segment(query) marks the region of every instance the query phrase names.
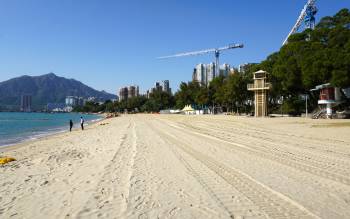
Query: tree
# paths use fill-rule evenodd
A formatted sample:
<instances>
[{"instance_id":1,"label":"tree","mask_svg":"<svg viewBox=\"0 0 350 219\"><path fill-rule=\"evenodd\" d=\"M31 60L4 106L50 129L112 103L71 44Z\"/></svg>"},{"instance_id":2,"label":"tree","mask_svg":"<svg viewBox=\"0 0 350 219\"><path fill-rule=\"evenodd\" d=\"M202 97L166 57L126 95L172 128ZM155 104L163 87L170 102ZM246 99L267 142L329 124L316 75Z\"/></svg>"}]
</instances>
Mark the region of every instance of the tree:
<instances>
[{"instance_id":1,"label":"tree","mask_svg":"<svg viewBox=\"0 0 350 219\"><path fill-rule=\"evenodd\" d=\"M178 92L176 92L175 97L176 107L180 109L181 109L186 105L192 104L196 104L196 100L198 97L200 89L201 88L198 82L189 82L187 83L183 82L180 84L180 88Z\"/></svg>"},{"instance_id":2,"label":"tree","mask_svg":"<svg viewBox=\"0 0 350 219\"><path fill-rule=\"evenodd\" d=\"M349 26L350 22L350 14L348 9L342 9L335 15L322 18L320 22L314 30L305 30L304 32L295 34L290 37L287 44L281 48L278 52L271 55L258 66L264 70L270 72L270 81L274 85L270 93L270 97L275 98L284 97L285 109L292 113L300 113L302 110L300 96L316 86L317 85L329 82L335 86L344 87L350 87L350 30ZM315 102L311 105L317 105Z\"/></svg>"},{"instance_id":3,"label":"tree","mask_svg":"<svg viewBox=\"0 0 350 219\"><path fill-rule=\"evenodd\" d=\"M144 96L134 96L136 97L128 98L128 101L127 99L126 104L128 111L132 112L136 112L140 111L140 110L142 106L143 105L144 105L147 100L148 99Z\"/></svg>"},{"instance_id":4,"label":"tree","mask_svg":"<svg viewBox=\"0 0 350 219\"><path fill-rule=\"evenodd\" d=\"M247 104L246 101L249 97L249 92L247 89L247 83L248 83L247 79L244 75L238 74L233 74L235 75L230 75L227 79L224 84L225 89L224 90L224 99L226 104L230 107L232 111L235 111L243 107L246 109L245 105Z\"/></svg>"},{"instance_id":5,"label":"tree","mask_svg":"<svg viewBox=\"0 0 350 219\"><path fill-rule=\"evenodd\" d=\"M209 91L207 87L205 86L201 86L197 92L196 94L195 101L196 104L203 107L203 106L208 105L209 101Z\"/></svg>"},{"instance_id":6,"label":"tree","mask_svg":"<svg viewBox=\"0 0 350 219\"><path fill-rule=\"evenodd\" d=\"M151 94L149 99L154 101L154 103L158 106L158 110L157 111L170 108L174 105L174 101L172 95L167 92L161 91L156 91L152 93Z\"/></svg>"},{"instance_id":7,"label":"tree","mask_svg":"<svg viewBox=\"0 0 350 219\"><path fill-rule=\"evenodd\" d=\"M211 81L209 85L209 102L213 103L211 104L213 105L217 105L222 106L222 105L224 101L224 93L225 93L223 85L224 83L224 79L226 79L222 76L218 76Z\"/></svg>"},{"instance_id":8,"label":"tree","mask_svg":"<svg viewBox=\"0 0 350 219\"><path fill-rule=\"evenodd\" d=\"M160 109L160 105L153 99L148 99L145 104L141 107L141 110L144 112L158 112Z\"/></svg>"}]
</instances>

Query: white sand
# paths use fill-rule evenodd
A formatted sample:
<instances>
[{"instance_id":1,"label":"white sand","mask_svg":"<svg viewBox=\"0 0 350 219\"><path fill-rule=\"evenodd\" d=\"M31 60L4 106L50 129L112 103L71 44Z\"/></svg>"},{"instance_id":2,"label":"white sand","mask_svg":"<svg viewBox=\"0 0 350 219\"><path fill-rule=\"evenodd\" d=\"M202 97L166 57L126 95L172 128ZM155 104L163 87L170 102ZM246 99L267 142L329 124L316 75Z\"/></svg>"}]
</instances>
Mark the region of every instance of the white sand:
<instances>
[{"instance_id":1,"label":"white sand","mask_svg":"<svg viewBox=\"0 0 350 219\"><path fill-rule=\"evenodd\" d=\"M132 115L106 120L90 126L84 131L76 130L71 133L65 133L0 150L0 154L15 157L16 161L0 167L0 218L350 218L350 121L340 120L314 120L299 118L280 118L260 119L226 116L196 116Z\"/></svg>"}]
</instances>

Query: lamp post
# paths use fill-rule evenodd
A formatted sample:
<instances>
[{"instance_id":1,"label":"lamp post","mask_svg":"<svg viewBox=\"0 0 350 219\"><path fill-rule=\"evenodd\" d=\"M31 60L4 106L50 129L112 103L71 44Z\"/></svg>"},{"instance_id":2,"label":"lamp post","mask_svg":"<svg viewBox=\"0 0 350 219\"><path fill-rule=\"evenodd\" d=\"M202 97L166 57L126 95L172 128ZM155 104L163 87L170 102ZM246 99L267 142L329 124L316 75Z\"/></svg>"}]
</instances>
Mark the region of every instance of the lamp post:
<instances>
[{"instance_id":1,"label":"lamp post","mask_svg":"<svg viewBox=\"0 0 350 219\"><path fill-rule=\"evenodd\" d=\"M281 115L283 118L283 96L281 96Z\"/></svg>"},{"instance_id":2,"label":"lamp post","mask_svg":"<svg viewBox=\"0 0 350 219\"><path fill-rule=\"evenodd\" d=\"M306 112L305 110L306 114L306 119L308 116L308 104L307 106L308 100L308 96L309 95L305 94L305 103L306 101L305 106Z\"/></svg>"}]
</instances>

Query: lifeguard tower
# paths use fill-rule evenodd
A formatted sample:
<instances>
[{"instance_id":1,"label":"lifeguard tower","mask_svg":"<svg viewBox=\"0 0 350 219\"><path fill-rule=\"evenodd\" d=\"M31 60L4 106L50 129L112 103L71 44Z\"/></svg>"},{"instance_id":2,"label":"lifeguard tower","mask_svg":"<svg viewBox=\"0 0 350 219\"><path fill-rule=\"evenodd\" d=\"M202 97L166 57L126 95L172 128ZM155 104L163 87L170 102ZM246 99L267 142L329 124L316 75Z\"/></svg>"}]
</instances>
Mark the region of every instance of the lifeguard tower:
<instances>
[{"instance_id":1,"label":"lifeguard tower","mask_svg":"<svg viewBox=\"0 0 350 219\"><path fill-rule=\"evenodd\" d=\"M267 95L268 97L268 90L272 87L270 83L266 82L268 81L268 72L261 70L260 70L254 73L254 84L248 84L246 88L250 91L254 91L255 93L255 117L262 117L267 116L267 112L268 112L267 108L268 102Z\"/></svg>"},{"instance_id":2,"label":"lifeguard tower","mask_svg":"<svg viewBox=\"0 0 350 219\"><path fill-rule=\"evenodd\" d=\"M321 110L315 114L314 114L313 118L322 118L322 114L325 114L326 118L332 118L333 114L334 114L333 109L336 106L342 103L342 95L340 89L340 88L332 86L330 83L326 83L328 84L324 84L316 86L315 89L310 90L313 91L319 91L319 98L318 103L320 106Z\"/></svg>"}]
</instances>

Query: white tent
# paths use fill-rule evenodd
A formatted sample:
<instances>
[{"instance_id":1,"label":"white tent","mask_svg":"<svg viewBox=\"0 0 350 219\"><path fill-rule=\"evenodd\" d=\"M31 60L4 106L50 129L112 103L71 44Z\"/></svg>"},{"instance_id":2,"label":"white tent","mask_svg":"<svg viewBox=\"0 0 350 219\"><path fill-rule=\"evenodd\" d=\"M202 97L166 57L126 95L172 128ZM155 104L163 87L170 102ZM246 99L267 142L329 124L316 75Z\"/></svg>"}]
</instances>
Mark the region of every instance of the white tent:
<instances>
[{"instance_id":1,"label":"white tent","mask_svg":"<svg viewBox=\"0 0 350 219\"><path fill-rule=\"evenodd\" d=\"M195 110L193 109L191 105L185 105L185 107L180 111L185 112L186 115L195 114Z\"/></svg>"}]
</instances>

